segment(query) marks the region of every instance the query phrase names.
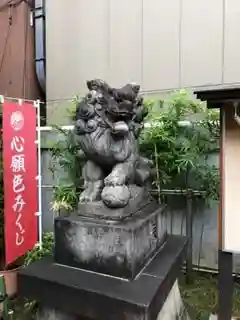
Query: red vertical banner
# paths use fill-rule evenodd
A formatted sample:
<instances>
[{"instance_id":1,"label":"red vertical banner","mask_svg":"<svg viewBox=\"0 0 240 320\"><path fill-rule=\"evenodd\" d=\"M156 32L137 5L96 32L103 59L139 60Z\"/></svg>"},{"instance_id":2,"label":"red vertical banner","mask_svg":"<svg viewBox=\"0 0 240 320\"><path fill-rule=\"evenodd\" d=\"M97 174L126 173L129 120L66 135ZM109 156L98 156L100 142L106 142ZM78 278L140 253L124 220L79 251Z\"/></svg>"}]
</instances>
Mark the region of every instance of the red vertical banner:
<instances>
[{"instance_id":1,"label":"red vertical banner","mask_svg":"<svg viewBox=\"0 0 240 320\"><path fill-rule=\"evenodd\" d=\"M34 247L38 239L38 223L36 214L38 210L38 197L37 192L38 184L36 178L38 174L37 163L36 124L36 109L33 104L4 101L3 108L3 158L4 198L4 219L6 264L10 264L18 258Z\"/></svg>"}]
</instances>

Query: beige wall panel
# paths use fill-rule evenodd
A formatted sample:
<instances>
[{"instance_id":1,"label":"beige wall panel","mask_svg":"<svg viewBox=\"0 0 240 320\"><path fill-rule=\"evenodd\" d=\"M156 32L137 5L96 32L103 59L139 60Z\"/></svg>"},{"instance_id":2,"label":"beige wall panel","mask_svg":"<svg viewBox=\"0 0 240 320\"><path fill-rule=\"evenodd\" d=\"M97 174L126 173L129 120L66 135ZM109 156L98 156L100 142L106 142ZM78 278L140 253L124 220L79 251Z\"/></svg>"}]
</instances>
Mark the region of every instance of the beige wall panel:
<instances>
[{"instance_id":1,"label":"beige wall panel","mask_svg":"<svg viewBox=\"0 0 240 320\"><path fill-rule=\"evenodd\" d=\"M108 20L109 18L109 0L103 0L97 1L95 0L78 0L78 10L76 28L76 36L78 43L77 57L74 58L77 63L76 68L75 82L80 84L81 92L86 91L85 83L86 79L99 78L107 78L108 56L109 24Z\"/></svg>"},{"instance_id":2,"label":"beige wall panel","mask_svg":"<svg viewBox=\"0 0 240 320\"><path fill-rule=\"evenodd\" d=\"M85 80L92 78L106 78L108 71L108 39L109 34L108 21L108 0L71 0L71 6L68 1L58 0L46 0L46 47L47 69L47 88L46 97L48 101L51 100L71 98L76 94L84 94L86 90ZM49 125L56 124L69 124L69 113L67 109L69 104L67 101L55 102L48 102L47 113L47 121Z\"/></svg>"},{"instance_id":3,"label":"beige wall panel","mask_svg":"<svg viewBox=\"0 0 240 320\"><path fill-rule=\"evenodd\" d=\"M68 1L52 0L46 1L47 39L47 76L48 84L47 91L49 99L52 99L71 96L77 93L82 93L86 90L85 85L85 80L91 78L106 78L107 74L108 42L108 0L94 1L96 0L71 0L71 6Z\"/></svg>"},{"instance_id":4,"label":"beige wall panel","mask_svg":"<svg viewBox=\"0 0 240 320\"><path fill-rule=\"evenodd\" d=\"M74 39L75 31L75 25L71 17L74 13L71 6L69 6L65 1L52 0L50 1L46 1L46 63L47 99L54 99L65 98L67 93L69 93L69 88L71 85L71 75L74 69L74 64L71 63L75 52L72 49L76 40ZM73 0L73 7L77 5L77 0Z\"/></svg>"},{"instance_id":5,"label":"beige wall panel","mask_svg":"<svg viewBox=\"0 0 240 320\"><path fill-rule=\"evenodd\" d=\"M181 78L181 86L194 86L220 84L222 81L222 57L223 35L223 0L182 0L181 37L181 62L180 66Z\"/></svg>"},{"instance_id":6,"label":"beige wall panel","mask_svg":"<svg viewBox=\"0 0 240 320\"><path fill-rule=\"evenodd\" d=\"M161 90L179 87L179 38L180 0L143 0L143 86L144 90Z\"/></svg>"},{"instance_id":7,"label":"beige wall panel","mask_svg":"<svg viewBox=\"0 0 240 320\"><path fill-rule=\"evenodd\" d=\"M240 0L225 0L225 33L224 37L225 41L224 50L224 83L240 82L240 40L239 42L240 36L240 25L239 21L240 13Z\"/></svg>"},{"instance_id":8,"label":"beige wall panel","mask_svg":"<svg viewBox=\"0 0 240 320\"><path fill-rule=\"evenodd\" d=\"M110 8L109 12L110 24L109 61L109 81L115 86L120 86L129 81L141 84L142 52L142 0L124 0L118 1L114 0L110 0Z\"/></svg>"}]
</instances>

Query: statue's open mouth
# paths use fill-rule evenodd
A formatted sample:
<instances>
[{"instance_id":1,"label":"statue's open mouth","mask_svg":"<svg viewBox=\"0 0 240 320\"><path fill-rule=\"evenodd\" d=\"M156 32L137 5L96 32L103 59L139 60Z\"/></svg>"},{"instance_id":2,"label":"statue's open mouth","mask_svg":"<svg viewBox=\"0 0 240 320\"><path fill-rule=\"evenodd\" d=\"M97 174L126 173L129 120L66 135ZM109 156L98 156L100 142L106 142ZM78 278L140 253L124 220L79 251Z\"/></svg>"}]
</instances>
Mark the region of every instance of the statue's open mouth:
<instances>
[{"instance_id":1,"label":"statue's open mouth","mask_svg":"<svg viewBox=\"0 0 240 320\"><path fill-rule=\"evenodd\" d=\"M128 123L130 119L131 121L132 115L132 114L128 112L120 112L112 111L107 113L107 117L111 124L112 132L113 133L117 135L124 135L128 133L129 132L129 128Z\"/></svg>"},{"instance_id":2,"label":"statue's open mouth","mask_svg":"<svg viewBox=\"0 0 240 320\"><path fill-rule=\"evenodd\" d=\"M110 117L113 121L118 121L131 120L133 116L133 104L128 102L123 102L116 105L110 107L107 111Z\"/></svg>"},{"instance_id":3,"label":"statue's open mouth","mask_svg":"<svg viewBox=\"0 0 240 320\"><path fill-rule=\"evenodd\" d=\"M122 135L120 136L127 134L129 131L129 127L126 122L122 121L118 121L113 124L112 130L113 134Z\"/></svg>"},{"instance_id":4,"label":"statue's open mouth","mask_svg":"<svg viewBox=\"0 0 240 320\"><path fill-rule=\"evenodd\" d=\"M133 113L125 111L121 111L111 110L112 111L108 111L108 116L111 120L115 122L118 121L126 121L132 119L133 115Z\"/></svg>"}]
</instances>

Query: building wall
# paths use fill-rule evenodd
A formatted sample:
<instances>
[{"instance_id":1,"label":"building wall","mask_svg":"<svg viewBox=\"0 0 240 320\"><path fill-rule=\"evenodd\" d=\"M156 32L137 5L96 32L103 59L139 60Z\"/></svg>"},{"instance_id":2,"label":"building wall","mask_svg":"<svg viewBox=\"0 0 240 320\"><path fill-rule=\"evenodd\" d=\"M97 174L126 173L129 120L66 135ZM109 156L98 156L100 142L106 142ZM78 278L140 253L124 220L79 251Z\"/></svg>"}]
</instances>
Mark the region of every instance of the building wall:
<instances>
[{"instance_id":1,"label":"building wall","mask_svg":"<svg viewBox=\"0 0 240 320\"><path fill-rule=\"evenodd\" d=\"M29 99L35 99L40 97L40 93L35 73L34 50L34 33L33 26L30 25L30 8L24 1L15 7L13 6L11 10L8 5L4 5L10 1L4 0L0 0L0 94L7 96L24 98ZM17 3L20 1L13 1L13 3ZM11 24L9 23L11 18Z\"/></svg>"},{"instance_id":2,"label":"building wall","mask_svg":"<svg viewBox=\"0 0 240 320\"><path fill-rule=\"evenodd\" d=\"M46 0L46 46L47 68L47 100L64 99L85 91L85 79L98 77L105 79L115 85L121 85L128 81L134 81L140 84L144 92L156 92L184 87L215 86L240 82L240 46L238 42L240 27L238 20L240 12L240 1L234 0L125 0L118 1L110 0L71 0L71 3L63 0Z\"/></svg>"},{"instance_id":3,"label":"building wall","mask_svg":"<svg viewBox=\"0 0 240 320\"><path fill-rule=\"evenodd\" d=\"M144 93L154 94L184 87L218 87L240 83L240 47L238 39L240 32L239 16L240 12L240 0L124 0L119 1L109 0L71 0L71 5L65 0L46 0L46 39L47 81L48 123L66 124L67 119L64 114L67 99L78 93L83 94L85 90L85 80L92 78L102 78L108 81L114 86L121 85L128 81L134 81L140 84ZM194 265L217 269L218 246L217 241L217 216L218 204L209 208L201 208L194 211L193 234L193 255ZM53 179L49 173L50 154L47 150L43 155L43 168L44 183L43 202L45 210L44 219L44 230L52 230L53 216L51 209ZM179 234L185 234L186 207L179 209L169 210L168 227L170 233ZM240 273L240 259L236 256L234 271ZM212 162L217 163L218 153Z\"/></svg>"}]
</instances>

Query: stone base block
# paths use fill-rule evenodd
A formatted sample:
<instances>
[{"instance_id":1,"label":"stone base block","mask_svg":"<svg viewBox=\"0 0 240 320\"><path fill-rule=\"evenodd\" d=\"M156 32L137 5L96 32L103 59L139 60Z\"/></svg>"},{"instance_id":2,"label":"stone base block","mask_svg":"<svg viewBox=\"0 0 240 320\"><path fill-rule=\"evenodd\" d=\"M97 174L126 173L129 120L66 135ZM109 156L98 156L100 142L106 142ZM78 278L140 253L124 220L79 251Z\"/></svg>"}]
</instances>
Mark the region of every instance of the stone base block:
<instances>
[{"instance_id":1,"label":"stone base block","mask_svg":"<svg viewBox=\"0 0 240 320\"><path fill-rule=\"evenodd\" d=\"M136 279L132 281L125 280L93 273L88 271L75 269L55 264L51 258L45 258L32 264L27 267L20 270L18 276L18 294L23 297L38 301L39 304L47 309L45 313L41 311L45 318L38 318L38 320L61 320L84 319L107 320L163 320L188 319L175 316L173 314L179 314L183 307L176 296L177 290L176 280L179 274L182 262L184 261L187 247L187 238L179 236L170 236L162 249L151 261ZM168 316L168 312L172 307L175 311ZM52 315L52 318L47 318L46 315Z\"/></svg>"},{"instance_id":2,"label":"stone base block","mask_svg":"<svg viewBox=\"0 0 240 320\"><path fill-rule=\"evenodd\" d=\"M176 281L171 289L165 302L161 310L158 315L156 320L191 320L191 319L183 302L181 296L178 284L178 281ZM55 309L47 308L43 306L38 311L37 320L90 320L90 318L80 317L74 315L70 315ZM211 319L216 319L212 315ZM136 320L133 317L132 320Z\"/></svg>"},{"instance_id":3,"label":"stone base block","mask_svg":"<svg viewBox=\"0 0 240 320\"><path fill-rule=\"evenodd\" d=\"M218 320L218 316L216 315L210 315L210 316L209 320ZM234 317L230 318L233 320L237 320L240 318Z\"/></svg>"},{"instance_id":4,"label":"stone base block","mask_svg":"<svg viewBox=\"0 0 240 320\"><path fill-rule=\"evenodd\" d=\"M145 265L149 259L155 255L166 240L166 224L165 207L157 205L156 203L150 203L144 207L137 213L125 220L121 221L115 222L104 219L95 219L78 215L66 217L57 217L55 220L55 241L54 258L56 263L77 268L122 278L133 279L141 270Z\"/></svg>"},{"instance_id":5,"label":"stone base block","mask_svg":"<svg viewBox=\"0 0 240 320\"><path fill-rule=\"evenodd\" d=\"M36 320L77 320L77 316L65 313L55 309L42 306L39 306L36 317Z\"/></svg>"},{"instance_id":6,"label":"stone base block","mask_svg":"<svg viewBox=\"0 0 240 320\"><path fill-rule=\"evenodd\" d=\"M173 320L177 319L182 320L191 320L186 308L182 300L178 284L178 281L176 281L173 286L161 310L158 315L157 320Z\"/></svg>"}]
</instances>

